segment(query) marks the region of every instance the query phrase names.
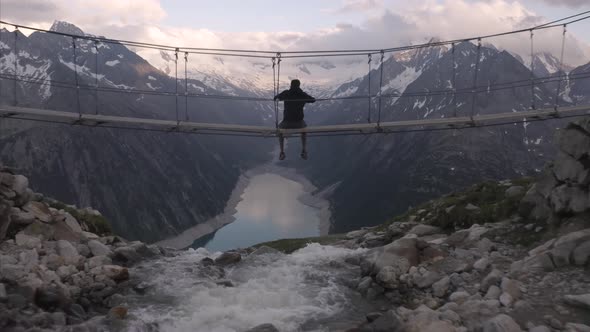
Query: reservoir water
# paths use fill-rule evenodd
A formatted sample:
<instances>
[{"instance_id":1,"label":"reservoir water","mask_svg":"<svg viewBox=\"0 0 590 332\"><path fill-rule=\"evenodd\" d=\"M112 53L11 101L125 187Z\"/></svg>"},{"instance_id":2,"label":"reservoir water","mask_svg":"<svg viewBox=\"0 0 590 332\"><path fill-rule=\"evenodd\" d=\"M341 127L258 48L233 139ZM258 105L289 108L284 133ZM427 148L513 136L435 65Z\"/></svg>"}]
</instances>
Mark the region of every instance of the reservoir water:
<instances>
[{"instance_id":1,"label":"reservoir water","mask_svg":"<svg viewBox=\"0 0 590 332\"><path fill-rule=\"evenodd\" d=\"M304 204L300 198L307 194L303 185L295 181L274 173L266 173L252 176L241 197L243 199L236 205L235 221L225 226L214 233L199 239L193 243L192 248L203 247L210 251L223 251L238 248L242 248L263 242L286 238L297 238L315 236L320 235L320 217L318 208Z\"/></svg>"}]
</instances>

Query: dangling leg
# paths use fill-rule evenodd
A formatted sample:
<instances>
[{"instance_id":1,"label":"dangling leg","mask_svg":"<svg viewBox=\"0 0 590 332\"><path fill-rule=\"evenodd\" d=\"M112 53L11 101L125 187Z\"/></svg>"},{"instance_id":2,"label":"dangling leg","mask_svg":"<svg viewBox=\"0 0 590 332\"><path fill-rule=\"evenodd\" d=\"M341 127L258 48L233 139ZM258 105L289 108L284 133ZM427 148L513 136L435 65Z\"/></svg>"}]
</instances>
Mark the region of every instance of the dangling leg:
<instances>
[{"instance_id":1,"label":"dangling leg","mask_svg":"<svg viewBox=\"0 0 590 332\"><path fill-rule=\"evenodd\" d=\"M301 158L307 160L308 157L307 154L306 144L307 140L306 133L302 133L301 136L302 147Z\"/></svg>"},{"instance_id":2,"label":"dangling leg","mask_svg":"<svg viewBox=\"0 0 590 332\"><path fill-rule=\"evenodd\" d=\"M279 160L284 160L286 156L284 150L284 137L282 133L279 133L279 137L280 151Z\"/></svg>"}]
</instances>

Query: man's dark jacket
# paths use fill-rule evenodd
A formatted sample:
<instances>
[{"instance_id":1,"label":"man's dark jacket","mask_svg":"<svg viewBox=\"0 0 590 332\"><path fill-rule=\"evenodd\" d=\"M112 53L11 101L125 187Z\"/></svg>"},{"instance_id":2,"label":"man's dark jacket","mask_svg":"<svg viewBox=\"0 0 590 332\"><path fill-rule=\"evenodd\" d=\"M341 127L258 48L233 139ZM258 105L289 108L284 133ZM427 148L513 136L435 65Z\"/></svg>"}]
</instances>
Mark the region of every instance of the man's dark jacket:
<instances>
[{"instance_id":1,"label":"man's dark jacket","mask_svg":"<svg viewBox=\"0 0 590 332\"><path fill-rule=\"evenodd\" d=\"M300 88L291 88L280 93L274 98L279 100L284 101L284 114L283 121L288 122L298 122L303 120L304 118L303 108L306 103L314 103L315 99L306 93Z\"/></svg>"}]
</instances>

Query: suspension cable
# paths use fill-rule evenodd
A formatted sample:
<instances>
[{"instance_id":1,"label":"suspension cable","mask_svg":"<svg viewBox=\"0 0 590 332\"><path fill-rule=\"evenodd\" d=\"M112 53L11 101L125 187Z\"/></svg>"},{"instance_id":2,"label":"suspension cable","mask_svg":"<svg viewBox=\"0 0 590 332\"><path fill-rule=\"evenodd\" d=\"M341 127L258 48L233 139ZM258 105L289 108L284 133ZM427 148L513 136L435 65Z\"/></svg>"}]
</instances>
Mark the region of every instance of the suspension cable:
<instances>
[{"instance_id":1,"label":"suspension cable","mask_svg":"<svg viewBox=\"0 0 590 332\"><path fill-rule=\"evenodd\" d=\"M530 33L530 48L531 62L530 69L531 73L530 77L531 89L531 109L534 110L536 109L535 100L535 84L534 63L534 32L531 28Z\"/></svg>"},{"instance_id":2,"label":"suspension cable","mask_svg":"<svg viewBox=\"0 0 590 332\"><path fill-rule=\"evenodd\" d=\"M473 117L474 115L477 98L477 91L476 93L477 82L479 67L481 48L482 44L480 39L478 39L478 43L476 55L475 69L472 90L472 104L470 117L473 122Z\"/></svg>"},{"instance_id":3,"label":"suspension cable","mask_svg":"<svg viewBox=\"0 0 590 332\"><path fill-rule=\"evenodd\" d=\"M95 88L96 86L95 93L95 114L98 115L99 111L99 101L98 97L99 87L99 78L98 80L99 64L98 58L99 52L98 41L94 41L94 47L96 52L95 57Z\"/></svg>"},{"instance_id":4,"label":"suspension cable","mask_svg":"<svg viewBox=\"0 0 590 332\"><path fill-rule=\"evenodd\" d=\"M281 57L282 57L281 53L277 53L277 82L277 86L276 90L278 95L280 92L280 77L281 61ZM277 99L276 118L276 126L278 130L279 121L278 123L278 116L279 102Z\"/></svg>"},{"instance_id":5,"label":"suspension cable","mask_svg":"<svg viewBox=\"0 0 590 332\"><path fill-rule=\"evenodd\" d=\"M371 124L371 105L372 101L371 94L371 69L372 55L370 52L368 55L368 103L368 107L367 122Z\"/></svg>"},{"instance_id":6,"label":"suspension cable","mask_svg":"<svg viewBox=\"0 0 590 332\"><path fill-rule=\"evenodd\" d=\"M185 121L189 121L188 108L188 68L187 70L188 62L188 52L185 52L184 55L185 65L184 70L185 68L185 90L184 94L185 98Z\"/></svg>"},{"instance_id":7,"label":"suspension cable","mask_svg":"<svg viewBox=\"0 0 590 332\"><path fill-rule=\"evenodd\" d=\"M456 91L457 93L456 84L456 66L455 47L455 43L452 43L452 52L451 50L452 56L452 90L453 96L452 101L454 112L454 117L457 117L457 112Z\"/></svg>"},{"instance_id":8,"label":"suspension cable","mask_svg":"<svg viewBox=\"0 0 590 332\"><path fill-rule=\"evenodd\" d=\"M17 87L18 61L18 56L19 58L18 51L18 42L17 44L18 38L18 29L19 27L15 25L14 36L14 50L15 54L14 71L14 79L15 77L14 86L14 92L13 90L14 96L14 106L18 105L17 91Z\"/></svg>"},{"instance_id":9,"label":"suspension cable","mask_svg":"<svg viewBox=\"0 0 590 332\"><path fill-rule=\"evenodd\" d=\"M564 24L563 27L562 40L561 51L559 69L559 74L561 75L565 75L565 73L563 69L563 61L565 49L565 41L567 30L567 24ZM556 91L554 107L556 114L558 114L559 100L562 79L561 78L559 79ZM559 76L562 77L564 76Z\"/></svg>"},{"instance_id":10,"label":"suspension cable","mask_svg":"<svg viewBox=\"0 0 590 332\"><path fill-rule=\"evenodd\" d=\"M272 61L273 77L273 93L274 91L273 99L274 103L275 123L275 129L279 130L278 129L278 99L277 101L276 97L278 94L277 86L276 73L276 57L272 57Z\"/></svg>"},{"instance_id":11,"label":"suspension cable","mask_svg":"<svg viewBox=\"0 0 590 332\"><path fill-rule=\"evenodd\" d=\"M72 47L73 55L74 69L76 89L77 109L77 110L80 120L82 116L80 105L80 87L78 77L77 59L76 46L76 38L72 36Z\"/></svg>"},{"instance_id":12,"label":"suspension cable","mask_svg":"<svg viewBox=\"0 0 590 332\"><path fill-rule=\"evenodd\" d=\"M380 79L379 92L378 94L379 98L378 103L379 101L378 110L378 117L377 126L378 130L380 127L381 117L382 99L383 79L384 55L384 51L382 49L381 53L380 62Z\"/></svg>"},{"instance_id":13,"label":"suspension cable","mask_svg":"<svg viewBox=\"0 0 590 332\"><path fill-rule=\"evenodd\" d=\"M179 51L178 47L175 51L175 99L176 117L177 125L179 125L180 119L179 121L179 116L178 97L178 55Z\"/></svg>"}]
</instances>

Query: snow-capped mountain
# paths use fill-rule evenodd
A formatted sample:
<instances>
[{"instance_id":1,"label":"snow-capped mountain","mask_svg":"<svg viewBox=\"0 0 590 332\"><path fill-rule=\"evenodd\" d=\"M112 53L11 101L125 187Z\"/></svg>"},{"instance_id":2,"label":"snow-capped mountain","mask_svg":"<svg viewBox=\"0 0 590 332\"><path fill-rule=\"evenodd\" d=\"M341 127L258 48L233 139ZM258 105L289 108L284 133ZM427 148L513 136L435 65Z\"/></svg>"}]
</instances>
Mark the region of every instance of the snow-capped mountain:
<instances>
[{"instance_id":1,"label":"snow-capped mountain","mask_svg":"<svg viewBox=\"0 0 590 332\"><path fill-rule=\"evenodd\" d=\"M221 212L242 170L266 159L269 148L268 141L243 138L238 141L224 137L183 135L114 129L82 127L3 119L0 137L0 160L6 165L17 167L37 185L36 190L47 193L62 201L84 206L96 206L110 219L117 233L129 238L153 241L175 234L215 216ZM45 108L63 111L163 119L188 118L194 121L221 123L259 124L265 123L264 115L272 113L259 103L248 103L240 101L222 101L200 98L188 98L188 105L183 97L165 96L153 95L154 92L176 92L177 84L173 78L156 68L125 46L117 43L98 43L76 38L75 53L71 38L52 34L35 32L28 36L4 30L0 32L0 71L1 77L0 104ZM189 93L227 95L227 91L213 89L201 81L191 78L186 81ZM79 34L84 33L70 23L58 22L51 27L55 31ZM178 80L179 95L184 95L185 80ZM16 74L20 80L14 89L15 63ZM81 89L76 95L76 78ZM102 89L97 92L91 89L97 85ZM18 55L14 53L16 35Z\"/></svg>"}]
</instances>

